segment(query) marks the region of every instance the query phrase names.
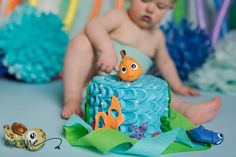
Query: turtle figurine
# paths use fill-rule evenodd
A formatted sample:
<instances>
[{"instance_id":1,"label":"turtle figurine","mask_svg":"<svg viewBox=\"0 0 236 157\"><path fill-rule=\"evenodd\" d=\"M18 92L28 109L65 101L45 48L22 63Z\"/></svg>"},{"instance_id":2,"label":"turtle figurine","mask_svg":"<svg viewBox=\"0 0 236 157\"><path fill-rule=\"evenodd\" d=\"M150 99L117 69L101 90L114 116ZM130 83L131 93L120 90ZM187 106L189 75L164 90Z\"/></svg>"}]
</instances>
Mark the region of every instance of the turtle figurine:
<instances>
[{"instance_id":1,"label":"turtle figurine","mask_svg":"<svg viewBox=\"0 0 236 157\"><path fill-rule=\"evenodd\" d=\"M7 124L3 126L3 128L5 132L5 143L6 145L15 147L20 148L25 148L29 150L34 151L40 149L44 144L46 139L46 135L44 131L43 130L39 128L27 129L27 128L24 124L15 122L11 126Z\"/></svg>"}]
</instances>

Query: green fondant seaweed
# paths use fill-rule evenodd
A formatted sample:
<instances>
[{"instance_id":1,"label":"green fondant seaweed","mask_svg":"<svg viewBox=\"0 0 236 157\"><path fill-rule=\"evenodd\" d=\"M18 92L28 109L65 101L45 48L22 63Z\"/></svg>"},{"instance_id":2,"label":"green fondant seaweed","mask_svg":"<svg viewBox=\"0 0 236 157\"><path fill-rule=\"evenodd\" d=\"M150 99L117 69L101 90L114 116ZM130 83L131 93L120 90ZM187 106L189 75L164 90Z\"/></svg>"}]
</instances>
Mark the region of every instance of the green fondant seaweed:
<instances>
[{"instance_id":1,"label":"green fondant seaweed","mask_svg":"<svg viewBox=\"0 0 236 157\"><path fill-rule=\"evenodd\" d=\"M170 106L172 97L171 96L171 91L169 81L168 84L168 99L169 97L168 102L168 115L169 119L171 115L171 111Z\"/></svg>"},{"instance_id":2,"label":"green fondant seaweed","mask_svg":"<svg viewBox=\"0 0 236 157\"><path fill-rule=\"evenodd\" d=\"M90 104L89 99L90 95L88 87L86 90L86 96L85 109L85 119L87 123L89 123L90 117L90 115L89 110L91 105Z\"/></svg>"},{"instance_id":3,"label":"green fondant seaweed","mask_svg":"<svg viewBox=\"0 0 236 157\"><path fill-rule=\"evenodd\" d=\"M162 116L161 119L161 129L164 133L165 132L172 130L170 123L169 118L165 116Z\"/></svg>"}]
</instances>

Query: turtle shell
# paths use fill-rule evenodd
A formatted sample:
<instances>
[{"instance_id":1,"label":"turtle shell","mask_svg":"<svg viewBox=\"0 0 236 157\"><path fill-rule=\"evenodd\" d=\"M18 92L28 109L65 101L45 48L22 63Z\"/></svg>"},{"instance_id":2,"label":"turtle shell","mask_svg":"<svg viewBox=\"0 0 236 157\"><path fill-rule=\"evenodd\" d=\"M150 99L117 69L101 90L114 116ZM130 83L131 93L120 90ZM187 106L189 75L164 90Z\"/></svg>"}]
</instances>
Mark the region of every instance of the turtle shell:
<instances>
[{"instance_id":1,"label":"turtle shell","mask_svg":"<svg viewBox=\"0 0 236 157\"><path fill-rule=\"evenodd\" d=\"M12 124L11 128L13 132L14 133L18 135L23 135L27 130L26 126L24 124L15 122L15 123Z\"/></svg>"}]
</instances>

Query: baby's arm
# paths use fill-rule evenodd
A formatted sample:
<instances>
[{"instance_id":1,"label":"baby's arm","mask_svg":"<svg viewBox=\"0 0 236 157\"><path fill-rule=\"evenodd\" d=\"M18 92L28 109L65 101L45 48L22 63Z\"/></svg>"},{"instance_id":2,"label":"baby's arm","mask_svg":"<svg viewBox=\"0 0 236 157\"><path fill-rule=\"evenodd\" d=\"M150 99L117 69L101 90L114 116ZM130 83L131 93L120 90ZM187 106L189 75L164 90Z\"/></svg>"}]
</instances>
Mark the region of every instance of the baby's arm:
<instances>
[{"instance_id":1,"label":"baby's arm","mask_svg":"<svg viewBox=\"0 0 236 157\"><path fill-rule=\"evenodd\" d=\"M100 52L97 64L99 69L104 72L110 73L117 64L117 57L114 51L114 50L111 38L110 39L109 33L119 28L123 20L124 15L123 11L117 10L115 9L108 12L102 16L99 16L90 22L88 24L86 27L85 32L96 51Z\"/></svg>"},{"instance_id":2,"label":"baby's arm","mask_svg":"<svg viewBox=\"0 0 236 157\"><path fill-rule=\"evenodd\" d=\"M158 29L156 34L158 43L155 57L155 61L158 69L159 69L160 73L163 77L165 80L169 81L170 85L172 89L175 93L187 96L198 96L199 94L197 91L191 88L184 86L181 81L178 75L175 65L168 52L166 46L164 34L159 30Z\"/></svg>"}]
</instances>

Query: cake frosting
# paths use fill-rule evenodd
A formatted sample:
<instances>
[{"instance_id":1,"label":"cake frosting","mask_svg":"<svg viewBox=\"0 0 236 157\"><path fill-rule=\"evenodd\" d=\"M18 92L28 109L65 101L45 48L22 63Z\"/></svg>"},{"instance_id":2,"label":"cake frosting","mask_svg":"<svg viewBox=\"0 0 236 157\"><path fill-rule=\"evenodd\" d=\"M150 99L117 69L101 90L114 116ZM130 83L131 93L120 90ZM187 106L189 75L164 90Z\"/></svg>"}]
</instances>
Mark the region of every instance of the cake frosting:
<instances>
[{"instance_id":1,"label":"cake frosting","mask_svg":"<svg viewBox=\"0 0 236 157\"><path fill-rule=\"evenodd\" d=\"M139 127L144 124L147 125L147 129L143 137L151 137L155 133L162 132L161 127L161 117L169 118L169 105L170 99L169 86L167 82L159 78L149 75L143 75L134 82L130 82L118 81L117 76L113 75L108 75L104 76L97 76L93 78L89 85L87 89L86 104L86 121L91 125L94 123L95 117L98 112L102 112L107 113L109 107L110 107L112 95L118 98L123 116L125 120L119 127L119 131L129 136L133 134L135 130L130 130L130 126L135 126ZM114 116L117 113L113 112Z\"/></svg>"}]
</instances>

